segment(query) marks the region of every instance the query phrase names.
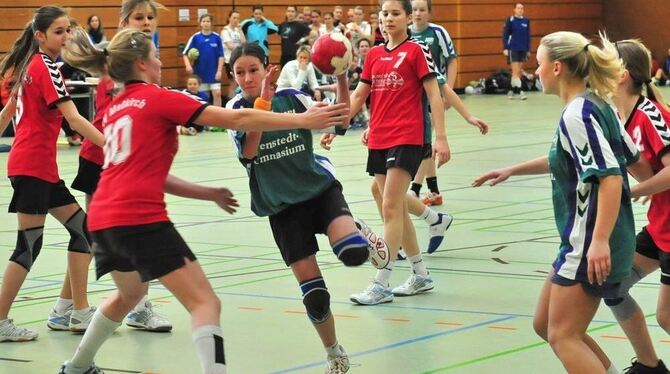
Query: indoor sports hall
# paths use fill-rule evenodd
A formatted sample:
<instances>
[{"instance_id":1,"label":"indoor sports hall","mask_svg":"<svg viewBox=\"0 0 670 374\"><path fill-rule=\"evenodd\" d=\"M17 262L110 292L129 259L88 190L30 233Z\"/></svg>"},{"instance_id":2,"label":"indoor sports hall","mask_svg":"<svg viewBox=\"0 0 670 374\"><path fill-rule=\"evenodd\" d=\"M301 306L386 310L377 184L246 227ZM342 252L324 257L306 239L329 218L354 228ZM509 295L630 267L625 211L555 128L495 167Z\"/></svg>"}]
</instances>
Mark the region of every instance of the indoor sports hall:
<instances>
[{"instance_id":1,"label":"indoor sports hall","mask_svg":"<svg viewBox=\"0 0 670 374\"><path fill-rule=\"evenodd\" d=\"M356 305L349 297L367 287L377 270L369 262L357 267L345 267L331 251L327 236L317 235L320 250L315 257L330 292L330 308L337 327L337 340L347 351L351 373L382 374L563 373L567 372L551 348L532 328L538 297L561 243L552 206L552 182L549 174L513 176L499 185L472 188L473 181L486 172L548 154L565 104L559 97L524 88L524 99L504 92L485 93L496 70L510 70L503 52L503 24L513 13L516 2L503 0L433 0L431 21L446 28L457 52L457 75L454 89L472 114L489 124L488 134L482 135L451 108L445 117L451 160L436 171L444 203L430 208L454 217L437 252L424 253L430 239L427 223L414 217L418 243L435 285L434 290L376 305ZM279 253L267 218L252 213L248 172L238 159L228 131L204 131L194 136L178 136L179 148L169 173L194 183L230 189L241 206L231 216L212 202L165 195L169 217L198 260L221 304L221 328L225 342L225 364L229 373L323 373L328 362L306 312L300 287ZM67 269L67 254L71 235L52 216L46 215L41 252L18 293L8 317L16 324L40 334L34 342L0 342L0 374L30 374L57 373L64 361L70 359L80 343L83 334L48 329L46 322L59 295ZM670 51L670 32L666 27L670 6L667 0L525 0L525 15L532 23L530 56L523 71L533 75L538 65L536 53L541 37L556 31L575 31L595 40L603 29L611 41L635 38L643 41L658 64L650 77L670 102L663 65ZM200 374L199 358L193 345L190 315L168 289L152 279L148 296L155 312L168 319L173 327L171 332L146 332L122 324L98 351L94 363L106 373ZM163 0L157 17L163 85L183 89L189 74L185 71L182 52L190 36L198 30L198 17L205 13L213 15L213 31L222 30L231 9L237 9L242 20L252 17L253 0ZM353 216L364 221L381 236L384 225L370 191L371 178L366 171L367 149L360 141L364 128L352 128L343 136L337 136L328 151L319 147L320 132L314 130L314 152L331 160ZM603 302L586 330L622 374L637 355L609 308ZM670 361L670 336L656 320L661 271L652 272L630 290L643 312L657 358ZM17 214L8 212L14 191L7 175L12 150L0 153L0 258L9 260L17 245ZM37 8L46 4L36 0L0 0L0 55L7 53ZM121 0L78 0L59 2L81 26L92 13L100 17L108 40L117 32ZM263 3L265 16L279 26L289 5L321 10L321 14L340 4L345 12L361 5L366 16L378 12L378 1L349 1L303 0L299 3L275 0ZM80 147L62 132L56 144L59 176L68 188L78 173ZM88 273L88 299L92 306L100 306L117 288L109 274L96 281L94 260ZM90 79L67 86L88 106L95 88ZM647 224L649 203L632 202L636 233ZM391 287L403 283L411 268L407 261L397 260L390 281ZM268 37L270 63L279 64L282 38L275 34ZM223 76L221 92L226 102L230 79ZM84 193L70 189L77 201L84 207ZM0 145L12 146L14 136L0 137Z\"/></svg>"}]
</instances>

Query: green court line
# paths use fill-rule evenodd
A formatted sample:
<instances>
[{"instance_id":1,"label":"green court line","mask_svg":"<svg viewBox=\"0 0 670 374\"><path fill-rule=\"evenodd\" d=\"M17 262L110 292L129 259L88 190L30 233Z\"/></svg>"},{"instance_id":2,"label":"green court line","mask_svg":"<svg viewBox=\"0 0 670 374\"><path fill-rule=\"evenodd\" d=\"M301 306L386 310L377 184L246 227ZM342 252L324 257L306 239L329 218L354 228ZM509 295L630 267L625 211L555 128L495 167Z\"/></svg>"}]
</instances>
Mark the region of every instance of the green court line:
<instances>
[{"instance_id":1,"label":"green court line","mask_svg":"<svg viewBox=\"0 0 670 374\"><path fill-rule=\"evenodd\" d=\"M490 354L463 361L450 365L422 372L420 374L431 374L443 372L471 365L496 358L532 349L549 344L545 340L509 349L504 350ZM606 323L606 324L588 329L586 333L590 333L609 328L618 325L617 323ZM651 313L646 315L645 314L645 319L656 315L656 313Z\"/></svg>"}]
</instances>

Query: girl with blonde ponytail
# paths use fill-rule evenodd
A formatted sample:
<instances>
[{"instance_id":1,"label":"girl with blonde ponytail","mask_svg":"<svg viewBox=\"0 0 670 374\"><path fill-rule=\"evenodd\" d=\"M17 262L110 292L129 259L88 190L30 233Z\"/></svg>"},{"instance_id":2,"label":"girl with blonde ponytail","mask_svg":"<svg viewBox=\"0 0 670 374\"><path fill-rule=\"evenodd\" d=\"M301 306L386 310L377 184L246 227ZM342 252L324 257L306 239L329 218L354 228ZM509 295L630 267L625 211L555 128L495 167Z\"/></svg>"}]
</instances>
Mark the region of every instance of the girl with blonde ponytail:
<instances>
[{"instance_id":1,"label":"girl with blonde ponytail","mask_svg":"<svg viewBox=\"0 0 670 374\"><path fill-rule=\"evenodd\" d=\"M71 188L85 193L87 208L97 187L102 169L104 158L103 149L85 138L80 150L78 173L72 184ZM161 4L153 0L126 0L121 4L119 28L129 28L141 31L150 37L156 35L158 9L165 9ZM146 295L127 316L126 325L146 331L168 332L172 330L172 324L163 316L154 312L152 304ZM102 131L102 119L113 98L121 88L122 83L115 83L106 71L94 73L101 78L96 90L96 116L93 123L97 130ZM67 306L71 303L71 296L63 293L56 304L62 306L53 310L49 317L49 328L56 330L69 330L69 319ZM63 53L68 58L76 58L76 53L80 56L91 56L93 46L85 43L79 30L74 29L70 44ZM102 52L108 46L109 42L95 45ZM128 72L122 72L122 76L128 76ZM145 295L149 294L147 285ZM68 279L66 274L66 284Z\"/></svg>"},{"instance_id":2,"label":"girl with blonde ponytail","mask_svg":"<svg viewBox=\"0 0 670 374\"><path fill-rule=\"evenodd\" d=\"M660 92L651 81L649 51L639 40L624 40L615 43L616 49L622 61L625 69L619 81L617 93L613 100L625 125L625 129L637 146L643 158L650 163L654 176L632 187L631 192L633 197L651 196L651 202L647 215L649 223L638 233L632 271L622 284L622 293L619 298L606 300L633 347L636 354L636 360L632 363L631 372L658 373L669 373L663 362L657 356L650 338L643 312L635 300L629 293L629 289L646 276L660 268L661 272L656 318L659 324L666 332L670 334L670 233L668 229L670 225L670 113Z\"/></svg>"},{"instance_id":3,"label":"girl with blonde ponytail","mask_svg":"<svg viewBox=\"0 0 670 374\"><path fill-rule=\"evenodd\" d=\"M176 126L194 124L250 131L302 128L325 128L348 120L347 104L315 106L303 114L281 114L251 109L230 110L207 105L194 96L160 87L161 63L150 37L141 31L127 28L118 32L105 49L95 48L78 30L62 57L72 65L92 73L106 72L115 80L124 82L124 89L113 99L102 120L105 137L103 172L90 204L88 224L95 245L96 271L98 278L110 272L118 290L104 302L95 314L73 357L62 365L60 373L100 373L93 361L95 354L116 329L127 314L146 294L145 283L156 278L171 291L191 315L194 342L203 374L218 374L227 372L220 320L221 305L196 258L168 218L164 198L165 192L183 197L212 201L230 214L239 206L228 189L196 185L168 174L178 146ZM255 107L268 108L269 102L260 100Z\"/></svg>"},{"instance_id":4,"label":"girl with blonde ponytail","mask_svg":"<svg viewBox=\"0 0 670 374\"><path fill-rule=\"evenodd\" d=\"M615 113L605 100L617 92L617 84L622 72L622 67L615 47L602 33L597 44L575 32L555 32L544 37L537 52L538 67L536 74L541 79L544 93L558 95L565 104L549 155L514 166L491 171L477 178L472 186L479 186L489 180L495 185L514 175L551 173L555 218L561 241L557 255L540 295L533 325L537 334L548 342L569 373L618 373L602 350L586 332L602 298L617 298L623 281L630 272L635 244L634 221L630 199L631 195L625 171L627 166L638 162L639 153L629 136L622 130Z\"/></svg>"}]
</instances>

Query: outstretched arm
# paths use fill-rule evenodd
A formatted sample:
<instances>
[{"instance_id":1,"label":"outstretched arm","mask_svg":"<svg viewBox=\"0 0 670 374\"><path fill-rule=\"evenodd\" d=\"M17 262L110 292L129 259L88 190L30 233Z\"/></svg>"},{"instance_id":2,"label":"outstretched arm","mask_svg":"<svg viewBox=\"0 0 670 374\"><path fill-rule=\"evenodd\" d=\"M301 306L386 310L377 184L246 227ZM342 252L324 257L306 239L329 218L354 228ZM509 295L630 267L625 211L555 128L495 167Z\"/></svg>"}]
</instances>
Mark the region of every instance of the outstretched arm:
<instances>
[{"instance_id":1,"label":"outstretched arm","mask_svg":"<svg viewBox=\"0 0 670 374\"><path fill-rule=\"evenodd\" d=\"M549 172L548 156L544 156L519 164L513 166L490 171L477 178L472 184L473 187L478 187L482 185L487 181L491 180L490 186L494 186L506 180L511 176L516 175L521 175L544 174Z\"/></svg>"}]
</instances>

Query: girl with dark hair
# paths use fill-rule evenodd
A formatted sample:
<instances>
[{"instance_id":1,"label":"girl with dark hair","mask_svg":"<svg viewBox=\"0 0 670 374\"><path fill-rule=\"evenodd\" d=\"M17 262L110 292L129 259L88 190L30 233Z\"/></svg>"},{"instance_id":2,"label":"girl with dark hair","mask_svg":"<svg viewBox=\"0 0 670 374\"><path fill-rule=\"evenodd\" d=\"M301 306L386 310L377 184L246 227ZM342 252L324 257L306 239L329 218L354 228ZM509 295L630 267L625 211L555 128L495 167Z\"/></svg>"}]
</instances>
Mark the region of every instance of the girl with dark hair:
<instances>
[{"instance_id":1,"label":"girl with dark hair","mask_svg":"<svg viewBox=\"0 0 670 374\"><path fill-rule=\"evenodd\" d=\"M103 146L103 135L78 113L65 86L64 79L55 62L70 34L70 20L65 10L54 5L39 8L0 65L0 77L12 70L12 80L19 83L15 84L8 105L3 109L0 124L0 134L6 128L10 116L16 115L16 136L8 161L7 170L14 192L8 212L17 213L18 229L16 246L4 274L0 295L0 341L24 341L37 339L37 332L17 327L7 315L27 275L41 250L46 213L50 214L65 226L71 237L68 247L68 281L64 282L60 295L69 295L73 300L73 310L69 323L69 330L82 331L86 329L96 308L89 306L86 296L90 243L85 214L60 178L56 161L56 143L64 116L72 128L99 146Z\"/></svg>"},{"instance_id":2,"label":"girl with dark hair","mask_svg":"<svg viewBox=\"0 0 670 374\"><path fill-rule=\"evenodd\" d=\"M247 168L252 201L250 206L257 216L268 216L276 243L287 266L291 267L295 277L299 283L307 313L317 332L327 353L327 364L326 373L345 373L349 368L348 357L336 338L334 318L330 310L330 296L315 256L319 249L315 234L327 234L335 256L347 266L359 266L371 256L381 256L376 250L369 251L367 240L358 232L348 206L342 194L342 187L335 177L334 167L327 158L314 154L311 131L302 130L281 130L279 131L253 132L234 131L230 133L241 162ZM315 104L310 96L294 88L281 88L275 92L276 87L273 83L279 73L277 67L271 66L266 69L263 50L255 44L246 43L233 50L231 61L241 92L226 105L232 109L250 107L253 102L263 101L268 110L281 113L303 113ZM337 77L337 102L349 104L349 95L346 73ZM283 144L279 142L289 143L285 151L278 152L273 144Z\"/></svg>"},{"instance_id":3,"label":"girl with dark hair","mask_svg":"<svg viewBox=\"0 0 670 374\"><path fill-rule=\"evenodd\" d=\"M98 44L102 42L106 42L107 41L101 19L95 14L88 17L87 22L87 32L93 44Z\"/></svg>"},{"instance_id":4,"label":"girl with dark hair","mask_svg":"<svg viewBox=\"0 0 670 374\"><path fill-rule=\"evenodd\" d=\"M613 100L625 125L625 129L632 138L642 157L650 163L654 176L632 187L631 192L632 197L651 196L651 202L647 215L649 223L637 234L634 259L631 273L622 283L621 297L605 300L632 344L636 355L630 373L668 373L668 370L656 354L647 327L643 312L628 290L643 278L660 268L661 272L656 317L659 324L666 332L670 334L670 230L670 139L670 112L661 93L651 81L649 51L639 40L623 40L615 43L616 49L624 65L624 72Z\"/></svg>"}]
</instances>

